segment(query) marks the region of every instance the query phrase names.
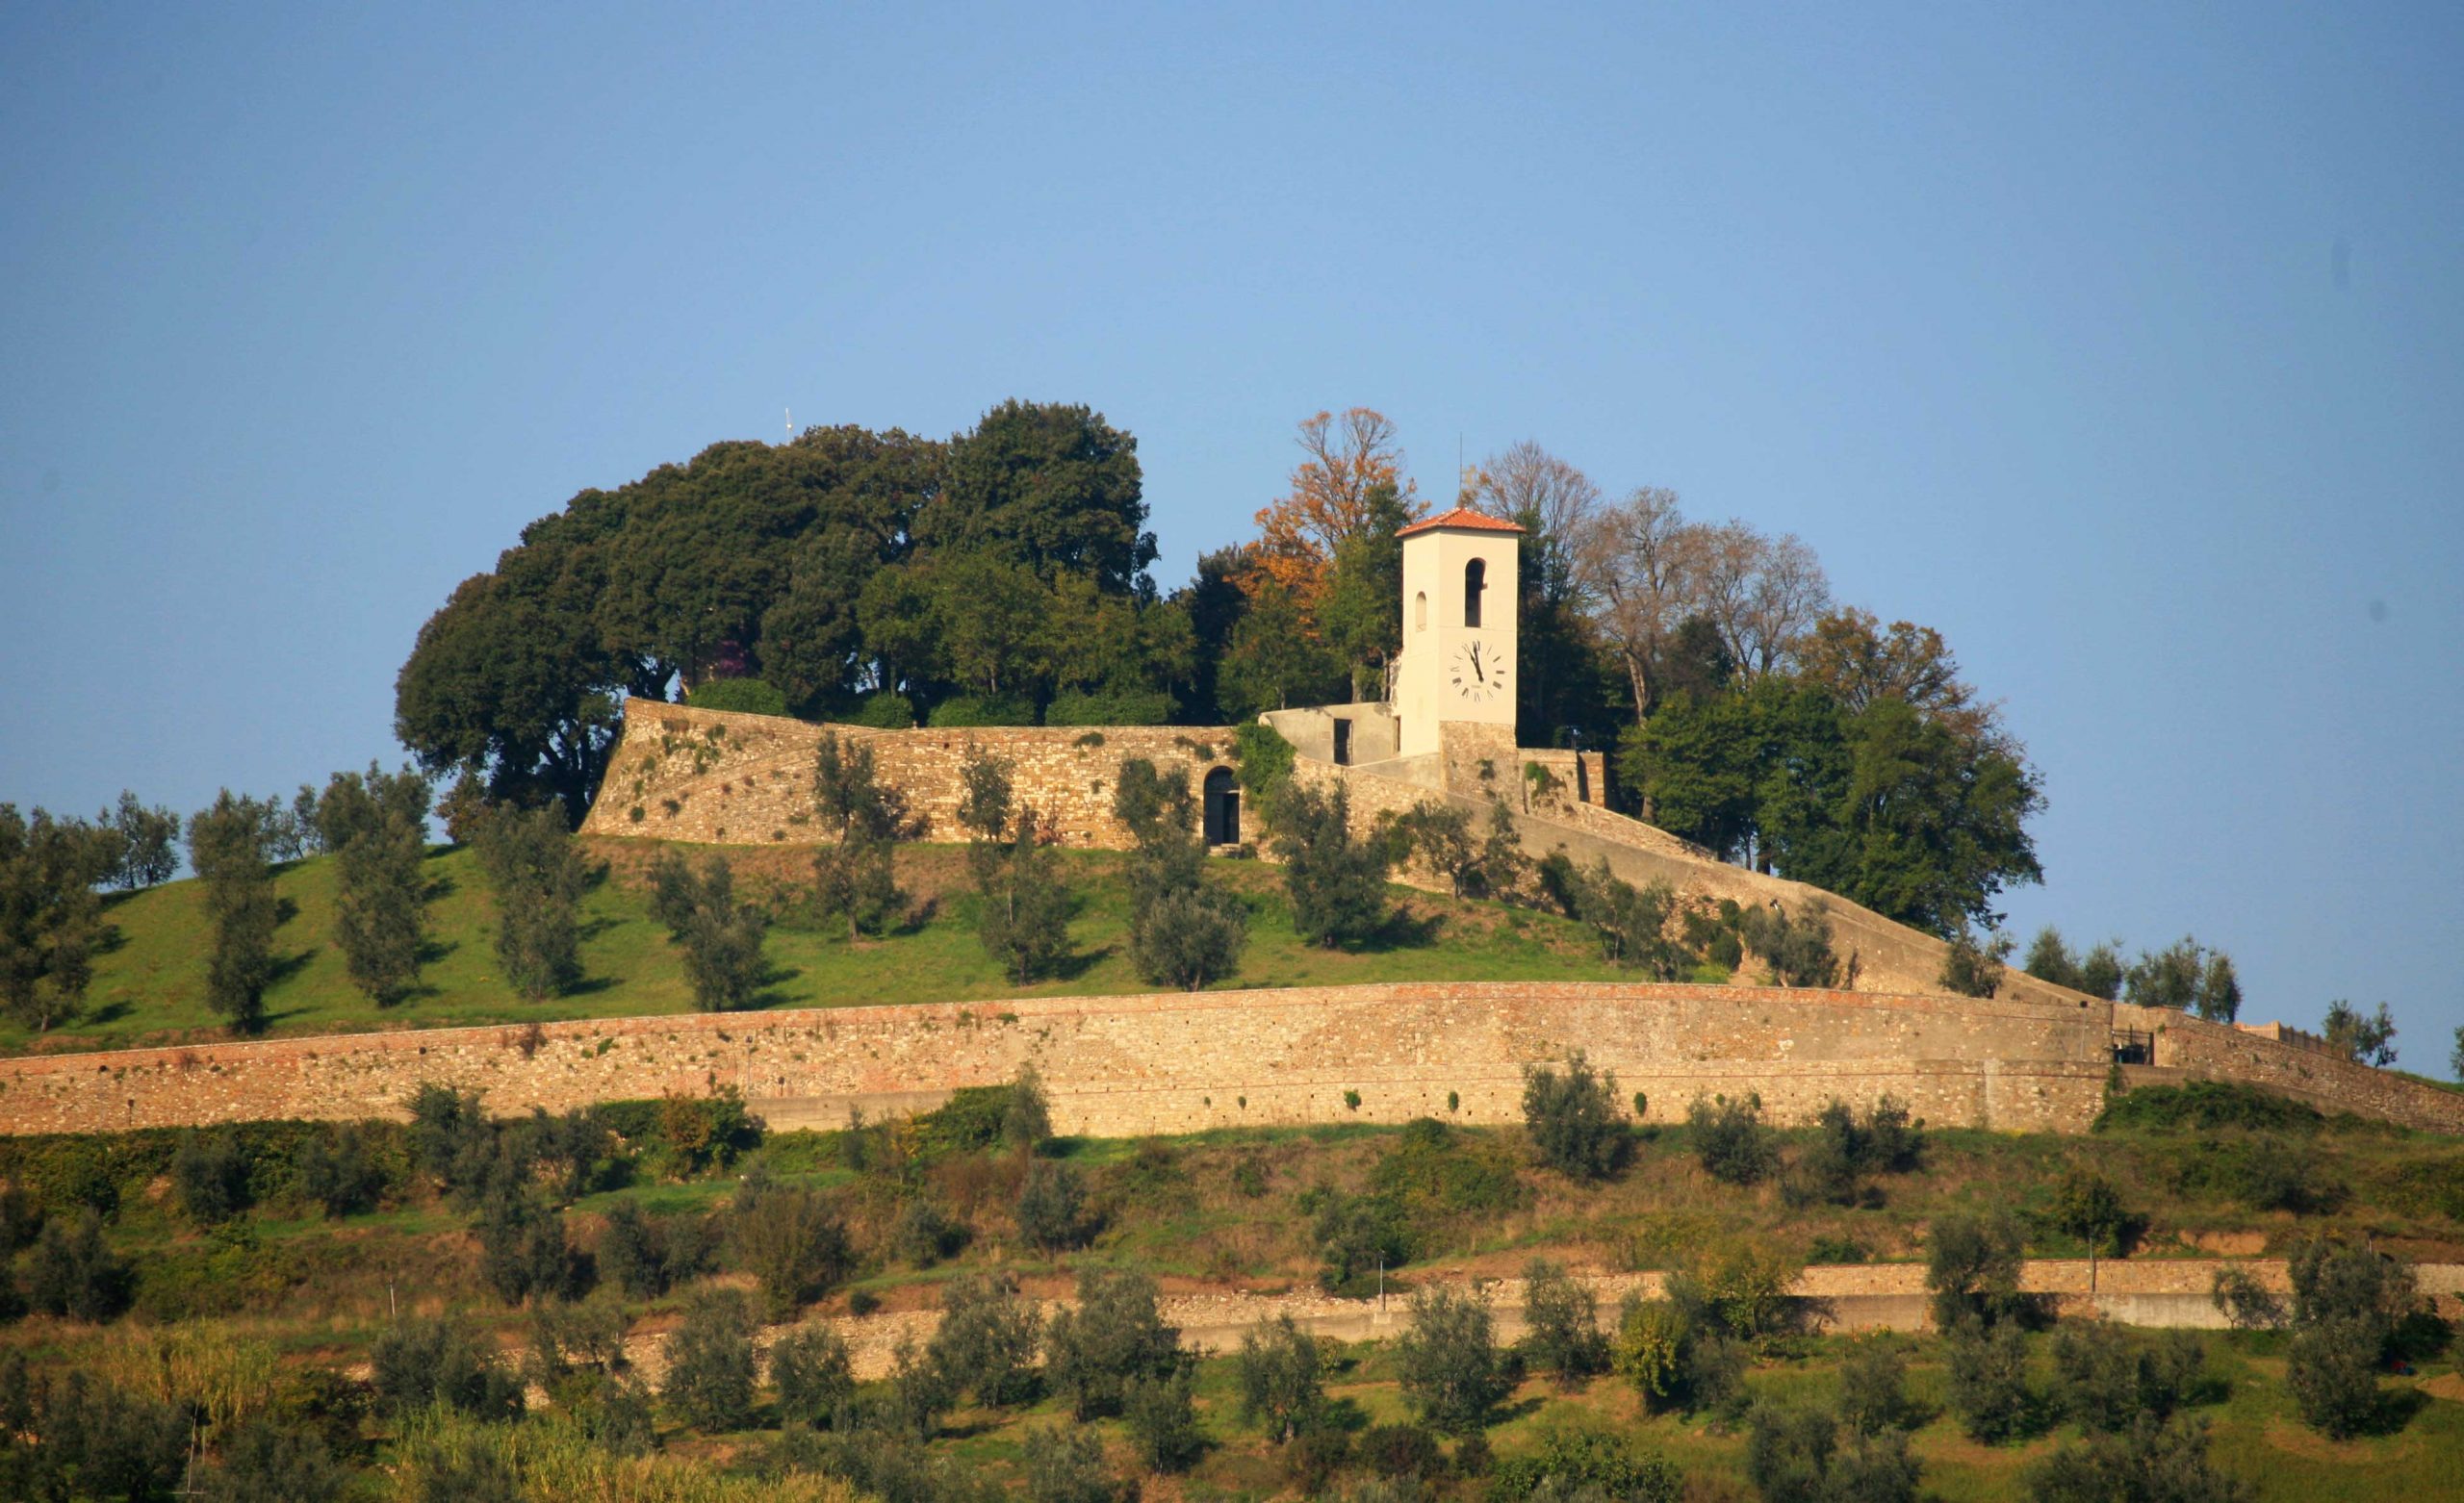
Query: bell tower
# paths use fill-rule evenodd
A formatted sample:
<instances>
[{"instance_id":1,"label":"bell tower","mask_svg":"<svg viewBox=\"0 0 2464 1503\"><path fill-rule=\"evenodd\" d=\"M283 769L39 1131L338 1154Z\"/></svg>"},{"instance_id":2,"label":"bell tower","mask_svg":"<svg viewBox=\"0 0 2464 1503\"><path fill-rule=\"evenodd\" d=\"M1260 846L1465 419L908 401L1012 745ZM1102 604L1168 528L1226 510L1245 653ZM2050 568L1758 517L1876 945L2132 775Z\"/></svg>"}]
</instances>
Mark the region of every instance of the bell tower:
<instances>
[{"instance_id":1,"label":"bell tower","mask_svg":"<svg viewBox=\"0 0 2464 1503\"><path fill-rule=\"evenodd\" d=\"M1402 647L1396 675L1395 710L1399 726L1399 754L1407 756L1440 751L1442 724L1461 723L1502 727L1510 745L1516 721L1518 568L1522 527L1467 507L1459 507L1402 528Z\"/></svg>"}]
</instances>

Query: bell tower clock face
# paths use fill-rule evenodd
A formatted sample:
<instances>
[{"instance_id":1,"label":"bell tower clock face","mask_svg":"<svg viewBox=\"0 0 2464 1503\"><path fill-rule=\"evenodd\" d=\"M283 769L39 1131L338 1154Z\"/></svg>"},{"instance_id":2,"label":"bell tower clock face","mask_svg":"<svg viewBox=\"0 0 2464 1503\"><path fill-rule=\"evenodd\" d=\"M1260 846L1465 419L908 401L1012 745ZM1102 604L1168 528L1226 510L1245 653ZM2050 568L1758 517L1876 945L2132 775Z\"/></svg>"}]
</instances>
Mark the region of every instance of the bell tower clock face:
<instances>
[{"instance_id":1,"label":"bell tower clock face","mask_svg":"<svg viewBox=\"0 0 2464 1503\"><path fill-rule=\"evenodd\" d=\"M1507 654L1495 644L1475 638L1459 645L1448 659L1447 670L1451 688L1462 701L1473 703L1487 703L1503 698L1508 691L1510 662Z\"/></svg>"}]
</instances>

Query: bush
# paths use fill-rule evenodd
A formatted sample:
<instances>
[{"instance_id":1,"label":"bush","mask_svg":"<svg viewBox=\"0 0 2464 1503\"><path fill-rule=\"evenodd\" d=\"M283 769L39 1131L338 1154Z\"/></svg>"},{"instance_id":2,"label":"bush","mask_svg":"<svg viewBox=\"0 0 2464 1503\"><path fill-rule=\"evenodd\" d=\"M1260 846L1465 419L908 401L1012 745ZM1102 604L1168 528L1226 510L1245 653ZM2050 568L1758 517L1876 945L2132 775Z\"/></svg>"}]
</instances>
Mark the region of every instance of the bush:
<instances>
[{"instance_id":1,"label":"bush","mask_svg":"<svg viewBox=\"0 0 2464 1503\"><path fill-rule=\"evenodd\" d=\"M1155 1282L1143 1274L1091 1267L1077 1276L1077 1307L1053 1315L1045 1339L1046 1376L1055 1390L1070 1399L1073 1414L1081 1422L1120 1412L1126 1388L1132 1379L1171 1376L1181 1364L1177 1329L1164 1324L1157 1313Z\"/></svg>"},{"instance_id":2,"label":"bush","mask_svg":"<svg viewBox=\"0 0 2464 1503\"><path fill-rule=\"evenodd\" d=\"M1324 1408L1322 1378L1325 1363L1319 1341L1286 1315L1260 1322L1245 1333L1234 1363L1234 1381L1240 1395L1240 1414L1244 1422L1262 1424L1271 1441L1285 1443L1321 1423Z\"/></svg>"},{"instance_id":3,"label":"bush","mask_svg":"<svg viewBox=\"0 0 2464 1503\"><path fill-rule=\"evenodd\" d=\"M742 1294L733 1290L706 1290L688 1303L666 1342L667 1371L660 1395L700 1431L714 1433L743 1429L750 1423L757 1366L753 1312Z\"/></svg>"},{"instance_id":4,"label":"bush","mask_svg":"<svg viewBox=\"0 0 2464 1503\"><path fill-rule=\"evenodd\" d=\"M1417 1425L1391 1424L1373 1427L1360 1436L1354 1448L1356 1460L1381 1478L1403 1480L1432 1480L1442 1476L1446 1462L1438 1439L1428 1430Z\"/></svg>"},{"instance_id":5,"label":"bush","mask_svg":"<svg viewBox=\"0 0 2464 1503\"><path fill-rule=\"evenodd\" d=\"M348 1476L318 1432L257 1421L244 1424L225 1437L220 1446L220 1465L205 1474L199 1492L210 1503L323 1503L344 1493Z\"/></svg>"},{"instance_id":6,"label":"bush","mask_svg":"<svg viewBox=\"0 0 2464 1503\"><path fill-rule=\"evenodd\" d=\"M1392 854L1385 841L1356 839L1350 828L1348 786L1338 783L1330 794L1295 786L1289 790L1274 810L1275 854L1284 864L1284 879L1296 934L1306 943L1331 948L1359 944L1374 936L1385 925L1388 915L1385 888Z\"/></svg>"},{"instance_id":7,"label":"bush","mask_svg":"<svg viewBox=\"0 0 2464 1503\"><path fill-rule=\"evenodd\" d=\"M1524 1503L1544 1498L1566 1501L1600 1499L1611 1503L1674 1503L1685 1493L1679 1470L1660 1457L1637 1453L1626 1437L1595 1424L1554 1424L1543 1430L1535 1451L1497 1465L1487 1493L1493 1503Z\"/></svg>"},{"instance_id":8,"label":"bush","mask_svg":"<svg viewBox=\"0 0 2464 1503\"><path fill-rule=\"evenodd\" d=\"M2248 1085L2210 1082L2192 1082L2177 1085L2143 1086L2109 1098L2093 1128L2099 1132L2121 1130L2212 1133L2220 1129L2238 1128L2253 1131L2314 1134L2326 1124L2323 1114L2308 1105Z\"/></svg>"},{"instance_id":9,"label":"bush","mask_svg":"<svg viewBox=\"0 0 2464 1503\"><path fill-rule=\"evenodd\" d=\"M1606 1367L1607 1346L1598 1327L1596 1298L1587 1286L1568 1275L1562 1265L1535 1258L1525 1270L1525 1317L1527 1330L1522 1344L1531 1365L1554 1376L1561 1388L1572 1388Z\"/></svg>"},{"instance_id":10,"label":"bush","mask_svg":"<svg viewBox=\"0 0 2464 1503\"><path fill-rule=\"evenodd\" d=\"M1116 1483L1106 1466L1100 1439L1090 1430L1045 1427L1028 1431L1024 1445L1025 1492L1031 1503L1119 1503L1130 1491Z\"/></svg>"},{"instance_id":11,"label":"bush","mask_svg":"<svg viewBox=\"0 0 2464 1503\"><path fill-rule=\"evenodd\" d=\"M2246 1270L2234 1266L2218 1269L2213 1281L2212 1299L2220 1312L2224 1314L2232 1328L2238 1331L2272 1330L2283 1324L2287 1314L2282 1300Z\"/></svg>"},{"instance_id":12,"label":"bush","mask_svg":"<svg viewBox=\"0 0 2464 1503\"><path fill-rule=\"evenodd\" d=\"M227 1129L210 1134L194 1131L184 1133L171 1163L171 1188L183 1213L197 1226L212 1226L246 1210L249 1204L249 1163L235 1134Z\"/></svg>"},{"instance_id":13,"label":"bush","mask_svg":"<svg viewBox=\"0 0 2464 1503\"><path fill-rule=\"evenodd\" d=\"M1122 1415L1142 1464L1152 1473L1168 1474L1187 1470L1202 1453L1205 1444L1194 1411L1194 1370L1185 1363L1168 1375L1132 1377L1124 1389Z\"/></svg>"},{"instance_id":14,"label":"bush","mask_svg":"<svg viewBox=\"0 0 2464 1503\"><path fill-rule=\"evenodd\" d=\"M851 1354L845 1341L827 1326L804 1326L783 1335L775 1341L769 1353L769 1367L783 1424L806 1424L818 1429L842 1429L851 1415L855 1393Z\"/></svg>"},{"instance_id":15,"label":"bush","mask_svg":"<svg viewBox=\"0 0 2464 1503\"><path fill-rule=\"evenodd\" d=\"M734 1264L756 1277L773 1318L783 1318L807 1301L820 1297L847 1271L853 1260L845 1226L835 1207L818 1190L783 1187L749 1180L731 1210L729 1236Z\"/></svg>"},{"instance_id":16,"label":"bush","mask_svg":"<svg viewBox=\"0 0 2464 1503\"><path fill-rule=\"evenodd\" d=\"M1085 1189L1080 1175L1071 1165L1038 1159L1030 1162L1014 1204L1014 1217L1020 1236L1048 1254L1079 1245L1088 1235Z\"/></svg>"},{"instance_id":17,"label":"bush","mask_svg":"<svg viewBox=\"0 0 2464 1503\"><path fill-rule=\"evenodd\" d=\"M72 1368L46 1383L28 1380L13 1364L9 1386L19 1389L8 1405L9 1439L0 1445L0 1486L11 1487L12 1495L32 1498L112 1498L151 1499L169 1495L180 1481L191 1438L190 1418L178 1408L127 1390ZM38 1444L22 1444L18 1431L38 1434Z\"/></svg>"},{"instance_id":18,"label":"bush","mask_svg":"<svg viewBox=\"0 0 2464 1503\"><path fill-rule=\"evenodd\" d=\"M705 1260L708 1238L707 1225L691 1214L654 1216L646 1214L634 1201L624 1200L609 1209L596 1256L599 1273L635 1300L659 1298L677 1284L698 1272Z\"/></svg>"},{"instance_id":19,"label":"bush","mask_svg":"<svg viewBox=\"0 0 2464 1503\"><path fill-rule=\"evenodd\" d=\"M1417 1290L1410 1301L1411 1326L1395 1344L1395 1364L1403 1400L1426 1424L1447 1434L1465 1435L1483 1428L1491 1412L1511 1388L1494 1344L1491 1315L1484 1304L1449 1288Z\"/></svg>"},{"instance_id":20,"label":"bush","mask_svg":"<svg viewBox=\"0 0 2464 1503\"><path fill-rule=\"evenodd\" d=\"M1987 1325L1970 1315L1950 1328L1945 1338L1949 1406L1970 1439L1986 1443L1997 1443L2030 1435L2038 1425L2039 1403L2027 1381L2025 1343L2015 1324Z\"/></svg>"},{"instance_id":21,"label":"bush","mask_svg":"<svg viewBox=\"0 0 2464 1503\"><path fill-rule=\"evenodd\" d=\"M1356 1296L1372 1290L1379 1270L1398 1266L1409 1261L1411 1244L1394 1197L1382 1195L1353 1196L1326 1189L1317 1207L1312 1231L1320 1258L1318 1283L1325 1292Z\"/></svg>"},{"instance_id":22,"label":"bush","mask_svg":"<svg viewBox=\"0 0 2464 1503\"><path fill-rule=\"evenodd\" d=\"M1770 1132L1760 1121L1761 1105L1758 1094L1740 1100L1697 1098L1689 1108L1688 1121L1696 1151L1705 1172L1722 1183L1746 1186L1766 1178L1777 1164L1778 1149Z\"/></svg>"},{"instance_id":23,"label":"bush","mask_svg":"<svg viewBox=\"0 0 2464 1503\"><path fill-rule=\"evenodd\" d=\"M2329 1318L2297 1325L2287 1352L2286 1382L2305 1423L2333 1439L2344 1439L2376 1429L2381 1419L2381 1401L2376 1375L2382 1360L2383 1338L2368 1320L2353 1318Z\"/></svg>"},{"instance_id":24,"label":"bush","mask_svg":"<svg viewBox=\"0 0 2464 1503\"><path fill-rule=\"evenodd\" d=\"M320 1207L328 1217L340 1218L373 1210L389 1186L389 1178L371 1142L369 1134L356 1124L341 1124L306 1137L298 1147L294 1164L294 1182L300 1196Z\"/></svg>"},{"instance_id":25,"label":"bush","mask_svg":"<svg viewBox=\"0 0 2464 1503\"><path fill-rule=\"evenodd\" d=\"M1854 1434L1874 1435L1892 1430L1912 1430L1924 1417L1906 1390L1906 1360L1899 1346L1885 1337L1869 1336L1854 1339L1841 1360L1838 1414L1844 1425Z\"/></svg>"},{"instance_id":26,"label":"bush","mask_svg":"<svg viewBox=\"0 0 2464 1503\"><path fill-rule=\"evenodd\" d=\"M1674 1301L1663 1299L1645 1300L1630 1292L1621 1304L1619 1321L1610 1345L1610 1368L1634 1386L1648 1410L1656 1413L1680 1408L1688 1398L1686 1380L1687 1364L1697 1334L1685 1313Z\"/></svg>"},{"instance_id":27,"label":"bush","mask_svg":"<svg viewBox=\"0 0 2464 1503\"><path fill-rule=\"evenodd\" d=\"M905 696L891 691L866 696L848 722L862 727L882 729L906 729L914 727L917 724L913 703Z\"/></svg>"},{"instance_id":28,"label":"bush","mask_svg":"<svg viewBox=\"0 0 2464 1503\"><path fill-rule=\"evenodd\" d=\"M2092 1252L2110 1256L2118 1255L2127 1235L2135 1228L2140 1219L2124 1207L2118 1190L2106 1178L2092 1170L2075 1166L2067 1170L2055 1189L2052 1221L2058 1229L2085 1242Z\"/></svg>"},{"instance_id":29,"label":"bush","mask_svg":"<svg viewBox=\"0 0 2464 1503\"><path fill-rule=\"evenodd\" d=\"M1095 692L1065 690L1056 695L1044 712L1044 725L1057 726L1157 726L1167 724L1175 708L1170 694L1160 690L1109 689Z\"/></svg>"},{"instance_id":30,"label":"bush","mask_svg":"<svg viewBox=\"0 0 2464 1503\"><path fill-rule=\"evenodd\" d=\"M929 726L938 728L1033 726L1036 722L1035 708L1030 701L995 696L957 696L944 701L935 706L929 718Z\"/></svg>"},{"instance_id":31,"label":"bush","mask_svg":"<svg viewBox=\"0 0 2464 1503\"><path fill-rule=\"evenodd\" d=\"M1614 1172L1630 1143L1615 1104L1617 1082L1613 1072L1594 1073L1579 1049L1569 1057L1563 1076L1545 1066L1526 1066L1522 1103L1526 1129L1545 1162L1575 1179L1598 1180Z\"/></svg>"},{"instance_id":32,"label":"bush","mask_svg":"<svg viewBox=\"0 0 2464 1503\"><path fill-rule=\"evenodd\" d=\"M783 691L762 678L750 676L705 680L687 693L683 702L691 707L729 712L782 716L788 714L786 699Z\"/></svg>"},{"instance_id":33,"label":"bush","mask_svg":"<svg viewBox=\"0 0 2464 1503\"><path fill-rule=\"evenodd\" d=\"M2113 1433L2126 1431L2141 1415L2162 1421L2189 1401L2201 1377L2205 1355L2196 1337L2186 1331L2167 1331L2143 1337L2099 1320L2086 1324L2066 1323L2054 1335L2052 1349L2058 1383L2057 1397L2064 1414L2084 1430Z\"/></svg>"},{"instance_id":34,"label":"bush","mask_svg":"<svg viewBox=\"0 0 2464 1503\"><path fill-rule=\"evenodd\" d=\"M1142 977L1150 982L1194 991L1235 975L1247 938L1247 911L1235 895L1208 885L1161 892L1144 910L1131 936L1131 956Z\"/></svg>"},{"instance_id":35,"label":"bush","mask_svg":"<svg viewBox=\"0 0 2464 1503\"><path fill-rule=\"evenodd\" d=\"M2035 1503L2108 1503L2115 1499L2148 1499L2170 1503L2246 1503L2254 1494L2246 1483L2214 1470L2207 1461L2209 1439L2205 1423L2183 1417L2164 1423L2146 1417L2133 1424L2126 1434L2090 1436L2084 1443L2060 1447L2026 1474L2027 1496Z\"/></svg>"},{"instance_id":36,"label":"bush","mask_svg":"<svg viewBox=\"0 0 2464 1503\"><path fill-rule=\"evenodd\" d=\"M1748 1474L1766 1503L1913 1503L1920 1470L1904 1432L1894 1430L1863 1435L1851 1431L1843 1442L1837 1418L1825 1412L1764 1402L1751 1412L1747 1460Z\"/></svg>"},{"instance_id":37,"label":"bush","mask_svg":"<svg viewBox=\"0 0 2464 1503\"><path fill-rule=\"evenodd\" d=\"M1818 1115L1814 1138L1783 1187L1792 1205L1817 1201L1845 1206L1858 1205L1863 1197L1860 1177L1867 1173L1905 1172L1914 1167L1922 1153L1922 1129L1912 1125L1906 1107L1886 1094L1861 1122L1848 1104L1834 1098Z\"/></svg>"},{"instance_id":38,"label":"bush","mask_svg":"<svg viewBox=\"0 0 2464 1503\"><path fill-rule=\"evenodd\" d=\"M1783 908L1746 907L1741 912L1737 926L1744 944L1763 958L1773 981L1784 987L1829 987L1836 981L1838 967L1832 947L1832 932L1823 904L1815 899L1792 920Z\"/></svg>"},{"instance_id":39,"label":"bush","mask_svg":"<svg viewBox=\"0 0 2464 1503\"><path fill-rule=\"evenodd\" d=\"M1947 1331L1968 1319L1995 1323L2023 1312L2029 1304L2017 1291L2024 1243L2016 1224L2004 1214L1987 1218L1953 1212L1936 1218L1929 1230L1927 1284L1937 1326Z\"/></svg>"},{"instance_id":40,"label":"bush","mask_svg":"<svg viewBox=\"0 0 2464 1503\"><path fill-rule=\"evenodd\" d=\"M482 1419L497 1420L518 1417L524 1409L523 1384L502 1363L492 1343L486 1343L458 1326L437 1319L413 1318L399 1323L379 1336L372 1354L372 1383L378 1410L398 1419L441 1405Z\"/></svg>"},{"instance_id":41,"label":"bush","mask_svg":"<svg viewBox=\"0 0 2464 1503\"><path fill-rule=\"evenodd\" d=\"M1015 1278L1003 1270L961 1275L945 1285L941 1296L942 1317L928 1345L928 1357L948 1375L953 1391L972 1391L981 1405L993 1409L1030 1401L1036 1388L1035 1357L1041 1335L1041 1320L1037 1309L1020 1298Z\"/></svg>"},{"instance_id":42,"label":"bush","mask_svg":"<svg viewBox=\"0 0 2464 1503\"><path fill-rule=\"evenodd\" d=\"M481 1275L507 1303L519 1303L526 1298L556 1299L570 1297L578 1288L579 1269L566 1236L561 1213L541 1205L528 1190L501 1183L492 1193L480 1218Z\"/></svg>"},{"instance_id":43,"label":"bush","mask_svg":"<svg viewBox=\"0 0 2464 1503\"><path fill-rule=\"evenodd\" d=\"M1952 994L1988 1000L1997 993L2014 942L2008 936L1990 933L1981 942L1964 926L1950 938L1939 979L1940 984Z\"/></svg>"},{"instance_id":44,"label":"bush","mask_svg":"<svg viewBox=\"0 0 2464 1503\"><path fill-rule=\"evenodd\" d=\"M932 1199L920 1196L904 1204L890 1233L889 1249L891 1256L921 1271L955 1254L964 1245L966 1229L951 1221Z\"/></svg>"},{"instance_id":45,"label":"bush","mask_svg":"<svg viewBox=\"0 0 2464 1503\"><path fill-rule=\"evenodd\" d=\"M1247 807L1271 824L1275 822L1281 799L1288 789L1297 752L1272 726L1250 720L1234 727L1231 750Z\"/></svg>"},{"instance_id":46,"label":"bush","mask_svg":"<svg viewBox=\"0 0 2464 1503\"><path fill-rule=\"evenodd\" d=\"M1315 1497L1322 1493L1337 1471L1343 1468L1350 1459L1350 1438L1346 1432L1327 1425L1303 1431L1283 1447L1281 1458L1285 1477L1298 1488L1304 1496Z\"/></svg>"},{"instance_id":47,"label":"bush","mask_svg":"<svg viewBox=\"0 0 2464 1503\"><path fill-rule=\"evenodd\" d=\"M68 1222L53 1219L42 1228L28 1263L28 1300L33 1310L95 1323L111 1320L128 1307L131 1280L128 1266L113 1252L103 1234L101 1218L89 1208Z\"/></svg>"}]
</instances>

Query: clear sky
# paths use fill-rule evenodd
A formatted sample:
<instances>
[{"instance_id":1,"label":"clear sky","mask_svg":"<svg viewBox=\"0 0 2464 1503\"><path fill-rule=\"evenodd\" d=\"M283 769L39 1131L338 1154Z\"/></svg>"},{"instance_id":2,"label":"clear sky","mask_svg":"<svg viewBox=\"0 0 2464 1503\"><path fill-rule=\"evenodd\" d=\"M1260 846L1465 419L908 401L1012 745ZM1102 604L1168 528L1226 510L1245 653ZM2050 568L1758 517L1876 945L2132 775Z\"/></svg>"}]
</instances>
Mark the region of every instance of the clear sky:
<instances>
[{"instance_id":1,"label":"clear sky","mask_svg":"<svg viewBox=\"0 0 2464 1503\"><path fill-rule=\"evenodd\" d=\"M422 620L537 515L715 442L835 421L950 434L1006 396L1087 401L1138 437L1168 589L1279 490L1299 418L1361 402L1396 418L1424 491L1445 494L1456 460L1534 438L1606 486L1672 485L1695 513L1804 535L1847 600L1939 627L2033 752L2051 801L2036 829L2049 882L2011 898L2012 923L2152 946L2192 931L2241 961L2252 1017L2315 1023L2331 997L2394 1006L2405 1065L2441 1074L2464 1008L2463 803L2464 9L2347 6L1557 9L737 7L696 9L23 5L0 14L0 800L89 813L125 786L189 810L225 784L270 792L400 752L390 734L393 679Z\"/></svg>"}]
</instances>

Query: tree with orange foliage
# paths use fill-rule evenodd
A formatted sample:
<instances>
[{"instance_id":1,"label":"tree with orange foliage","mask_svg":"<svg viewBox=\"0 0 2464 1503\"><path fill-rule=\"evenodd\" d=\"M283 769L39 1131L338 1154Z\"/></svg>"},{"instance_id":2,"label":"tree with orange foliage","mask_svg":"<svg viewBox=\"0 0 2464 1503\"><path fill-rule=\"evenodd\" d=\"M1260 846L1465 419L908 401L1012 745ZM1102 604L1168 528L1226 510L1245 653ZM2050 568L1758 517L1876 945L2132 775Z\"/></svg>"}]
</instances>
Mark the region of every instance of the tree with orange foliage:
<instances>
[{"instance_id":1,"label":"tree with orange foliage","mask_svg":"<svg viewBox=\"0 0 2464 1503\"><path fill-rule=\"evenodd\" d=\"M1297 441L1307 456L1292 472L1288 494L1255 514L1260 535L1249 591L1270 581L1305 606L1314 605L1324 590L1339 545L1375 523L1379 488L1392 486L1415 520L1425 510L1402 471L1403 458L1392 420L1367 407L1352 407L1339 417L1324 410L1300 423Z\"/></svg>"}]
</instances>

